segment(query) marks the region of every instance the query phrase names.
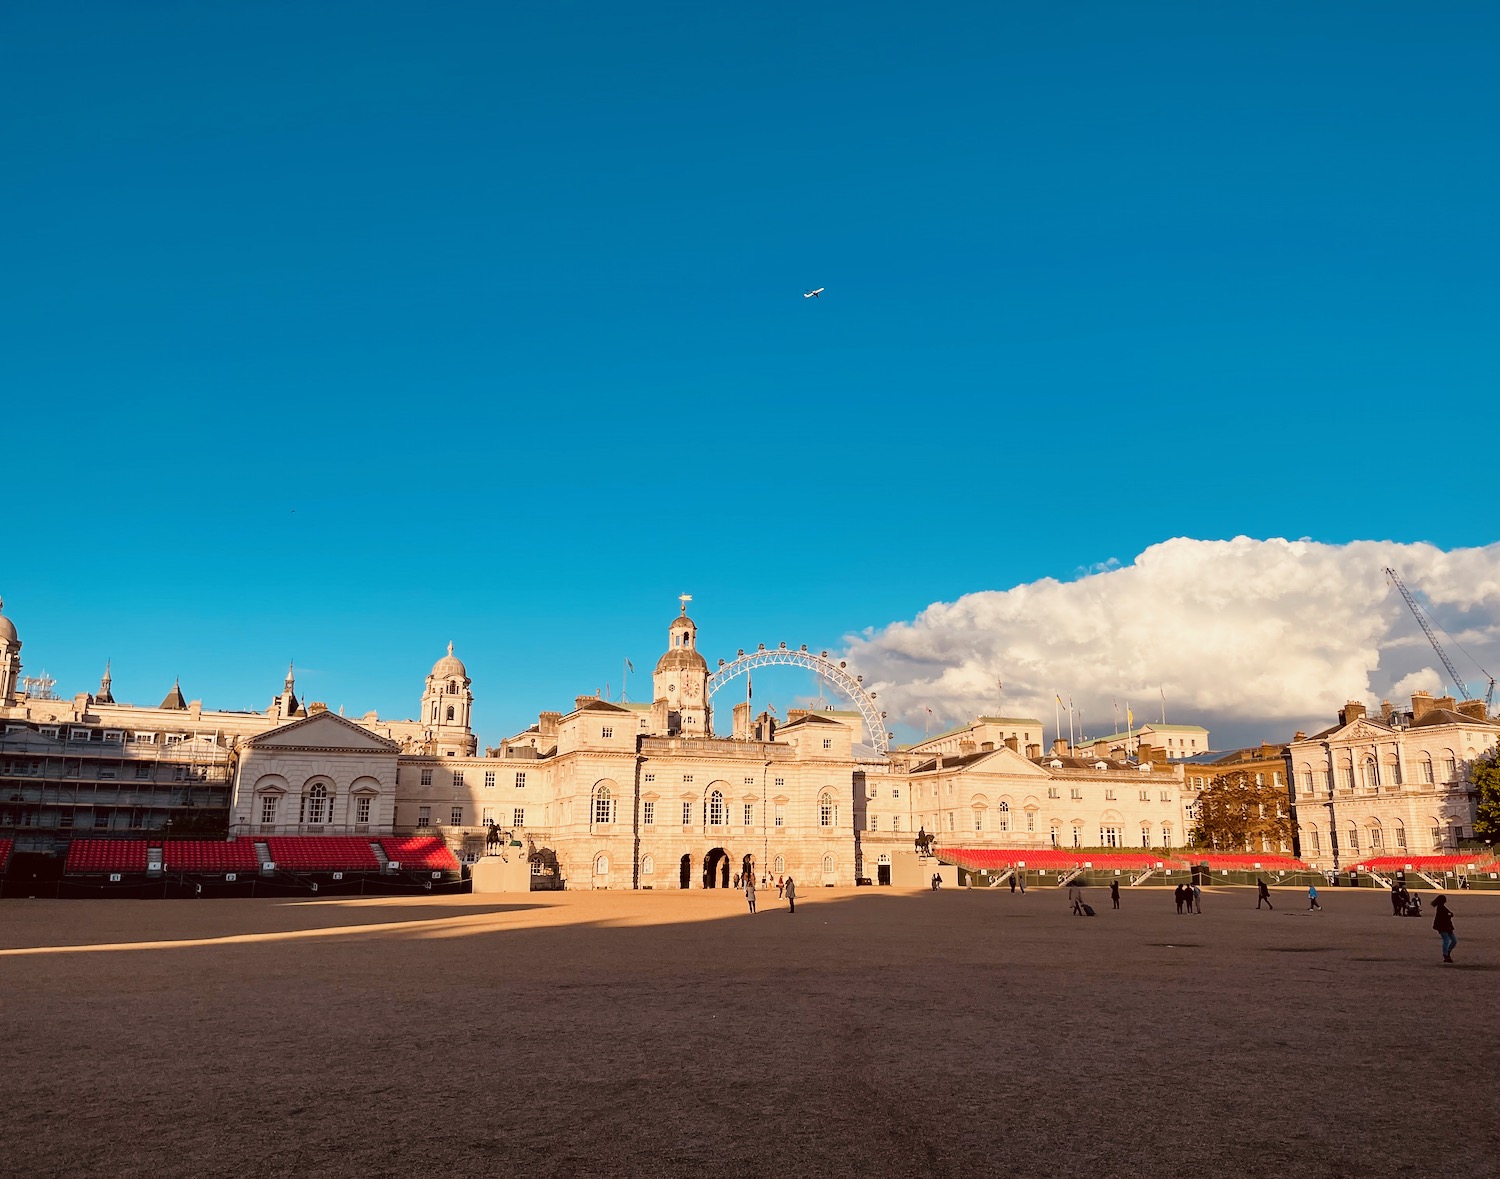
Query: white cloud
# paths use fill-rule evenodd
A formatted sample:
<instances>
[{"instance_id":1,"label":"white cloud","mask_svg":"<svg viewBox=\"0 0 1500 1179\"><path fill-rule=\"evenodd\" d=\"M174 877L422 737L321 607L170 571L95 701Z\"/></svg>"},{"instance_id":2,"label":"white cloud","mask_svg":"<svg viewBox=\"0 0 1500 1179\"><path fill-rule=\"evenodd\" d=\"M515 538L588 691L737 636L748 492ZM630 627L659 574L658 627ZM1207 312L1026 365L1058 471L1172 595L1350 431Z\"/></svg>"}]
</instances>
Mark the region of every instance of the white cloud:
<instances>
[{"instance_id":1,"label":"white cloud","mask_svg":"<svg viewBox=\"0 0 1500 1179\"><path fill-rule=\"evenodd\" d=\"M1447 674L1382 569L1392 565L1455 640L1439 637L1470 688L1482 694L1487 684L1458 642L1487 669L1500 669L1500 545L1445 551L1429 544L1357 541L1342 545L1241 537L1228 542L1176 538L1149 548L1121 568L1104 561L1070 582L1045 579L1002 591L981 591L925 608L916 618L850 639L848 656L896 723L920 727L925 707L949 724L996 711L1002 702L995 683L1004 681L1004 710L1052 720L1054 691L1073 696L1092 735L1113 729L1112 697L1123 711L1128 699L1138 720L1160 717L1160 689L1166 693L1168 720L1210 726L1216 749L1258 739L1285 740L1295 728L1331 724L1344 700L1389 698L1403 705L1413 688L1453 690Z\"/></svg>"}]
</instances>

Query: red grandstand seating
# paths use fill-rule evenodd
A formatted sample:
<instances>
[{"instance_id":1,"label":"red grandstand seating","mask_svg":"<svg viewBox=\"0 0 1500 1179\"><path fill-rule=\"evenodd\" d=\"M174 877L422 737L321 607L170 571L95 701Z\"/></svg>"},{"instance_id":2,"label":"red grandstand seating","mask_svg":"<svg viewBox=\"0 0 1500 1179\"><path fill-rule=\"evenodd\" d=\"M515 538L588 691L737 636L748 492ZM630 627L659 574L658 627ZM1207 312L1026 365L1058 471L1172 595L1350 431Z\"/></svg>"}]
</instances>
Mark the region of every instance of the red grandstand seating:
<instances>
[{"instance_id":1,"label":"red grandstand seating","mask_svg":"<svg viewBox=\"0 0 1500 1179\"><path fill-rule=\"evenodd\" d=\"M71 874L116 873L143 873L147 871L148 843L144 840L74 839L70 842L64 872Z\"/></svg>"},{"instance_id":2,"label":"red grandstand seating","mask_svg":"<svg viewBox=\"0 0 1500 1179\"><path fill-rule=\"evenodd\" d=\"M1008 848L994 849L951 847L938 847L934 852L941 860L972 870L1001 870L1024 863L1028 870L1047 871L1068 870L1091 862L1095 871L1113 869L1136 871L1155 867L1159 862L1170 868L1184 867L1183 862L1161 850L1142 849L1137 851L1101 852L1082 852L1076 849L1037 848Z\"/></svg>"},{"instance_id":3,"label":"red grandstand seating","mask_svg":"<svg viewBox=\"0 0 1500 1179\"><path fill-rule=\"evenodd\" d=\"M9 839L0 839L0 874L3 874L8 864L8 860L13 846L13 840Z\"/></svg>"},{"instance_id":4,"label":"red grandstand seating","mask_svg":"<svg viewBox=\"0 0 1500 1179\"><path fill-rule=\"evenodd\" d=\"M1409 868L1415 871L1426 871L1463 870L1474 864L1476 871L1483 866L1484 855L1433 855L1381 856L1357 861L1357 868L1380 872L1403 870Z\"/></svg>"},{"instance_id":5,"label":"red grandstand seating","mask_svg":"<svg viewBox=\"0 0 1500 1179\"><path fill-rule=\"evenodd\" d=\"M1310 871L1309 865L1289 855L1278 853L1221 853L1204 852L1187 854L1187 861L1197 864L1206 864L1213 870L1247 871L1266 870Z\"/></svg>"},{"instance_id":6,"label":"red grandstand seating","mask_svg":"<svg viewBox=\"0 0 1500 1179\"><path fill-rule=\"evenodd\" d=\"M452 852L441 838L432 836L382 837L379 842L390 860L400 863L404 869L421 869L437 871L460 871L460 865Z\"/></svg>"},{"instance_id":7,"label":"red grandstand seating","mask_svg":"<svg viewBox=\"0 0 1500 1179\"><path fill-rule=\"evenodd\" d=\"M281 836L264 839L272 859L279 869L294 871L377 871L381 868L368 838L360 836Z\"/></svg>"},{"instance_id":8,"label":"red grandstand seating","mask_svg":"<svg viewBox=\"0 0 1500 1179\"><path fill-rule=\"evenodd\" d=\"M253 872L258 869L259 863L253 840L240 839L231 842L198 840L167 842L163 847L165 867L171 871L197 873Z\"/></svg>"}]
</instances>

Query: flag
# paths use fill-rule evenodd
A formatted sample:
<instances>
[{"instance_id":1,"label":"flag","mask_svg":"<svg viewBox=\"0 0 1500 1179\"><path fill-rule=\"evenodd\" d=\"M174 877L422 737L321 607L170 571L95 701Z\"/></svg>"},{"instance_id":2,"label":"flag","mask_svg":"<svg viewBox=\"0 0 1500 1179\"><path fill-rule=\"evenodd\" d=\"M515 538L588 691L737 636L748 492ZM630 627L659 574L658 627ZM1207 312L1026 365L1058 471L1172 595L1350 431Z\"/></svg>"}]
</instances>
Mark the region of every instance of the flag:
<instances>
[{"instance_id":1,"label":"flag","mask_svg":"<svg viewBox=\"0 0 1500 1179\"><path fill-rule=\"evenodd\" d=\"M1127 703L1126 715L1127 713L1127 721L1128 725L1133 726L1133 713Z\"/></svg>"},{"instance_id":2,"label":"flag","mask_svg":"<svg viewBox=\"0 0 1500 1179\"><path fill-rule=\"evenodd\" d=\"M627 657L626 662L626 667L630 672L634 672L633 664Z\"/></svg>"},{"instance_id":3,"label":"flag","mask_svg":"<svg viewBox=\"0 0 1500 1179\"><path fill-rule=\"evenodd\" d=\"M747 701L753 698L753 677L747 672Z\"/></svg>"},{"instance_id":4,"label":"flag","mask_svg":"<svg viewBox=\"0 0 1500 1179\"><path fill-rule=\"evenodd\" d=\"M1055 695L1055 698L1059 707L1063 706L1063 702L1060 695Z\"/></svg>"}]
</instances>

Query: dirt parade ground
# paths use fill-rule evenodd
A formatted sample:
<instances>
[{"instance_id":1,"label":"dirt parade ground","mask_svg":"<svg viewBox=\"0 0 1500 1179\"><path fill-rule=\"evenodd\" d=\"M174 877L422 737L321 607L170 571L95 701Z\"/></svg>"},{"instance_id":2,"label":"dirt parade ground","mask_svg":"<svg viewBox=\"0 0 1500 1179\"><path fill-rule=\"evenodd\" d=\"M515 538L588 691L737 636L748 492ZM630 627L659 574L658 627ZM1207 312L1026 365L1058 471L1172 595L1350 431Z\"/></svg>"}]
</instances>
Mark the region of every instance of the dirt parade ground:
<instances>
[{"instance_id":1,"label":"dirt parade ground","mask_svg":"<svg viewBox=\"0 0 1500 1179\"><path fill-rule=\"evenodd\" d=\"M1089 890L1097 918L1074 918L1057 889L1029 891L808 890L792 915L771 889L752 918L736 891L574 893L305 901L6 901L0 904L0 1007L5 1025L0 1170L6 1176L726 1175L1223 1176L1483 1176L1500 1167L1500 1052L1491 1026L1500 984L1500 894L1456 893L1457 964L1445 967L1430 919L1394 918L1379 891L1322 889L1323 913L1309 914L1303 892L1275 891L1275 912L1256 911L1254 889L1206 890L1202 916L1176 915L1169 890L1127 890L1117 913L1103 890Z\"/></svg>"}]
</instances>

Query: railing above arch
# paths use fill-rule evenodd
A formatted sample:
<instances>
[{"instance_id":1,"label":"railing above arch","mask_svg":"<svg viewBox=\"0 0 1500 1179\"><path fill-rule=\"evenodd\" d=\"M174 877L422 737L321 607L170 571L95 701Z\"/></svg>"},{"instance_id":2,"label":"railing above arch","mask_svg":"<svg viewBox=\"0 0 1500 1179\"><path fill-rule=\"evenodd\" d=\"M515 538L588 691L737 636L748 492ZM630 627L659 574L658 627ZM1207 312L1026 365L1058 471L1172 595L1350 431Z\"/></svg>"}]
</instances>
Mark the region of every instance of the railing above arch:
<instances>
[{"instance_id":1,"label":"railing above arch","mask_svg":"<svg viewBox=\"0 0 1500 1179\"><path fill-rule=\"evenodd\" d=\"M728 682L758 667L767 666L796 666L813 672L827 680L853 703L863 719L870 743L881 756L888 756L891 736L885 725L886 714L880 711L874 703L874 695L863 690L861 676L849 674L846 662L832 660L826 652L812 653L804 646L792 650L782 643L776 648L768 649L763 645L754 652L740 651L733 661L720 660L718 669L709 676L706 691L709 698Z\"/></svg>"}]
</instances>

